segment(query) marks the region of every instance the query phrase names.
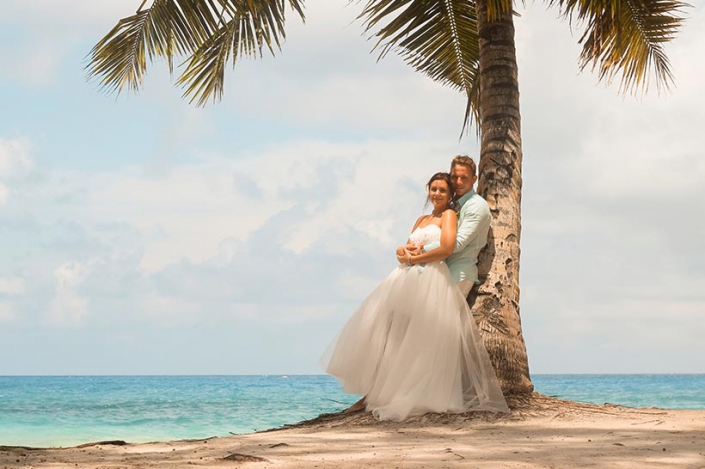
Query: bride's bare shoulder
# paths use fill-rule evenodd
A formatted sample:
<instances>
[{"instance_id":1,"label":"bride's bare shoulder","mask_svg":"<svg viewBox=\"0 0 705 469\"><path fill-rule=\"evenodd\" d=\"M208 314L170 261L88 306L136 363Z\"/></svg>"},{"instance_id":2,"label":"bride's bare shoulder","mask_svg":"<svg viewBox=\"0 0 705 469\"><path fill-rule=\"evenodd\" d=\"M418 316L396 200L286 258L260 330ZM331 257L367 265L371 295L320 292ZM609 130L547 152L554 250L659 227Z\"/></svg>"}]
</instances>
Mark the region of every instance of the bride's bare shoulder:
<instances>
[{"instance_id":1,"label":"bride's bare shoulder","mask_svg":"<svg viewBox=\"0 0 705 469\"><path fill-rule=\"evenodd\" d=\"M427 216L428 215L421 215L416 221L412 229L412 232L416 229Z\"/></svg>"},{"instance_id":2,"label":"bride's bare shoulder","mask_svg":"<svg viewBox=\"0 0 705 469\"><path fill-rule=\"evenodd\" d=\"M442 215L444 218L448 218L457 219L457 215L455 211L454 210L449 208L444 211Z\"/></svg>"}]
</instances>

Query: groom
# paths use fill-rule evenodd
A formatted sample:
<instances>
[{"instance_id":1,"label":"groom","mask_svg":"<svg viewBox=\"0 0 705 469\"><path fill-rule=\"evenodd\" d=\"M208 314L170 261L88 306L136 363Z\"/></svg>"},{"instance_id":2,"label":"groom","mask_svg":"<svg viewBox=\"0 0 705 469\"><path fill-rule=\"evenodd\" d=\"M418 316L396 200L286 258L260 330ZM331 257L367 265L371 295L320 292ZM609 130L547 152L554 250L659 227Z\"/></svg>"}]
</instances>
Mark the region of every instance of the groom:
<instances>
[{"instance_id":1,"label":"groom","mask_svg":"<svg viewBox=\"0 0 705 469\"><path fill-rule=\"evenodd\" d=\"M478 279L477 261L480 250L486 245L490 226L491 216L487 202L472 188L477 180L477 172L475 162L469 156L457 156L452 160L450 173L451 181L459 208L456 241L454 251L445 261L449 269L453 281L457 283L463 295L467 297L471 289ZM433 242L425 245L421 248L411 244L406 246L407 253L415 255L441 247L439 242ZM344 412L356 412L365 409L365 396L348 408ZM405 256L397 256L398 260L402 264L406 262Z\"/></svg>"},{"instance_id":2,"label":"groom","mask_svg":"<svg viewBox=\"0 0 705 469\"><path fill-rule=\"evenodd\" d=\"M467 297L472 287L478 280L478 272L477 265L479 253L487 242L491 219L490 211L487 203L473 188L477 178L477 169L474 161L469 156L457 156L452 160L450 174L451 182L455 191L457 203L459 207L457 235L453 253L445 261L450 271L452 278L458 285L463 295ZM413 255L432 250L440 247L439 241L425 245L420 249L413 245L408 245L407 250Z\"/></svg>"}]
</instances>

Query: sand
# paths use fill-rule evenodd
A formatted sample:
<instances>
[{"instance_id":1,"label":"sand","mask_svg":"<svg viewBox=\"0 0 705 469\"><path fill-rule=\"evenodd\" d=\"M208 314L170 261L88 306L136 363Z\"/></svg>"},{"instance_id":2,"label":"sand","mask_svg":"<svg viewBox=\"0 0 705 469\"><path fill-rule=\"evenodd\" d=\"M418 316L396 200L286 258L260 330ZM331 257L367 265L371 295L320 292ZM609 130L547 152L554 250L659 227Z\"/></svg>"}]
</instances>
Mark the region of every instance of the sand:
<instances>
[{"instance_id":1,"label":"sand","mask_svg":"<svg viewBox=\"0 0 705 469\"><path fill-rule=\"evenodd\" d=\"M705 469L705 411L628 408L613 405L595 406L562 401L535 394L532 398L512 403L513 413L495 416L487 414L440 415L436 414L413 418L404 422L378 422L366 413L325 415L313 420L276 430L228 437L140 444L95 444L63 449L36 449L17 447L0 447L0 468L67 468L72 467L110 469L135 468L206 468L243 467L248 469L339 468L462 468L466 469L535 468L674 468Z\"/></svg>"}]
</instances>

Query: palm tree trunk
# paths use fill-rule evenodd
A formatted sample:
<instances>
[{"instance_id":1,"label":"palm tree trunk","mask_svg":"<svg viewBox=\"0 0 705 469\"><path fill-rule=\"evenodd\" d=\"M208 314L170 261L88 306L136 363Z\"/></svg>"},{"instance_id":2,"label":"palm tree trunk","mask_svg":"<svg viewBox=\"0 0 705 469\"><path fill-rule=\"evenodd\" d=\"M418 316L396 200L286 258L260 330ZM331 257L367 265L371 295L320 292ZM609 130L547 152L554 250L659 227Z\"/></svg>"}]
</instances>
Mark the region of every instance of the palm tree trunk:
<instances>
[{"instance_id":1,"label":"palm tree trunk","mask_svg":"<svg viewBox=\"0 0 705 469\"><path fill-rule=\"evenodd\" d=\"M522 158L519 101L513 19L511 10L496 20L487 21L487 0L477 0L479 44L481 148L478 191L488 202L493 218L487 247L480 254L478 269L483 283L471 292L469 299L487 349L505 395L531 393L533 389L529 374L528 361L519 312L519 269L521 217Z\"/></svg>"}]
</instances>

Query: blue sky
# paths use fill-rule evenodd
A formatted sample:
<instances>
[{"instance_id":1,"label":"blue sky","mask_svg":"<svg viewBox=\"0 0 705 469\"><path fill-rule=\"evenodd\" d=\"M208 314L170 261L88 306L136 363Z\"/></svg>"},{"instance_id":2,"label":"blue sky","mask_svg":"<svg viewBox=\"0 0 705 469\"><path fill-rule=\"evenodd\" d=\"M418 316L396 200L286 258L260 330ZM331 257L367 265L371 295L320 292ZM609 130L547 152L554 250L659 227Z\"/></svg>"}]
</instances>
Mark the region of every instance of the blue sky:
<instances>
[{"instance_id":1,"label":"blue sky","mask_svg":"<svg viewBox=\"0 0 705 469\"><path fill-rule=\"evenodd\" d=\"M139 3L122 0L86 1L8 0L0 17L0 174L0 374L201 374L318 373L317 359L363 298L395 266L394 251L423 209L423 184L431 173L446 169L453 154L479 152L474 136L458 141L464 108L463 97L418 74L391 55L378 63L355 18L361 6L342 0L309 0L305 26L292 15L287 41L278 57L242 62L228 73L224 101L200 110L181 99L163 63L153 64L140 95L105 96L84 79L85 56L95 42L121 17L132 13ZM599 84L594 74L578 72L579 34L540 3L521 8L517 26L524 151L521 313L533 373L705 372L705 196L702 124L705 120L705 63L700 59L705 42L705 2L697 1L681 36L667 47L678 87L662 97L654 90L642 99L618 95L618 84Z\"/></svg>"}]
</instances>

